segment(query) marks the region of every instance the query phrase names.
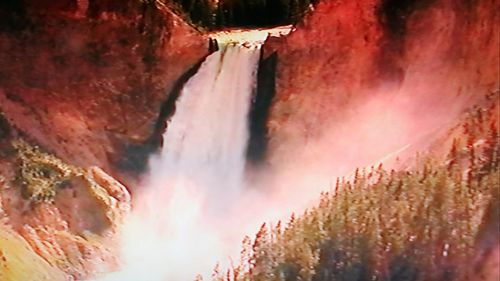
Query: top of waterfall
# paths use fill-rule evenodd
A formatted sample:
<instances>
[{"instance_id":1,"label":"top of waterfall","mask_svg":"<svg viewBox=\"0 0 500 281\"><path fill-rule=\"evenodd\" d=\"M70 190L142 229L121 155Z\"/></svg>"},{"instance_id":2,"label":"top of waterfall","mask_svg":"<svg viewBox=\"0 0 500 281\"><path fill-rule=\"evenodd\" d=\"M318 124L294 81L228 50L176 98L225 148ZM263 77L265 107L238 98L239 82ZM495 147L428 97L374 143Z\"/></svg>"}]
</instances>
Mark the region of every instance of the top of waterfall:
<instances>
[{"instance_id":1,"label":"top of waterfall","mask_svg":"<svg viewBox=\"0 0 500 281\"><path fill-rule=\"evenodd\" d=\"M222 45L232 44L251 45L259 45L263 44L268 37L279 37L287 35L292 31L293 27L290 25L286 26L282 26L273 28L261 29L238 29L215 32L209 35L213 39L217 40L218 43Z\"/></svg>"}]
</instances>

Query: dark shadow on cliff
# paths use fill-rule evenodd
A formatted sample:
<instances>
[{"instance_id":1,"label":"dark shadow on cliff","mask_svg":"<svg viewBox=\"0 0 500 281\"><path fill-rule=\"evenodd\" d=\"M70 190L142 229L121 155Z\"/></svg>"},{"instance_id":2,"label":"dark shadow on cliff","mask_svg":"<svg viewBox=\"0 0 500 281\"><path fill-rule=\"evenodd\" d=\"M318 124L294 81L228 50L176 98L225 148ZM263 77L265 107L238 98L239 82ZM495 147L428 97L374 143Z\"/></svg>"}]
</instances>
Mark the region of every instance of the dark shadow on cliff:
<instances>
[{"instance_id":1,"label":"dark shadow on cliff","mask_svg":"<svg viewBox=\"0 0 500 281\"><path fill-rule=\"evenodd\" d=\"M218 1L206 0L175 0L163 1L175 7L174 10L179 10L196 25L211 30L215 30L229 28L249 28L268 27L292 24L299 22L310 10L312 6L317 4L319 0L222 0Z\"/></svg>"},{"instance_id":2,"label":"dark shadow on cliff","mask_svg":"<svg viewBox=\"0 0 500 281\"><path fill-rule=\"evenodd\" d=\"M250 122L249 127L250 137L247 150L247 160L253 164L257 164L265 159L268 142L268 138L267 121L268 121L271 104L276 92L275 85L276 66L277 66L278 57L277 53L274 53L266 58L260 60L257 76L257 87L253 103L250 112L249 118Z\"/></svg>"},{"instance_id":3,"label":"dark shadow on cliff","mask_svg":"<svg viewBox=\"0 0 500 281\"><path fill-rule=\"evenodd\" d=\"M2 0L0 3L0 32L13 32L20 31L26 28L29 23L27 19L27 13L25 7L22 1L12 0Z\"/></svg>"},{"instance_id":4,"label":"dark shadow on cliff","mask_svg":"<svg viewBox=\"0 0 500 281\"><path fill-rule=\"evenodd\" d=\"M380 78L379 80L387 84L393 84L397 89L403 81L405 74L405 68L401 58L404 57L405 49L405 43L407 35L407 21L413 13L419 10L424 9L436 0L382 0L378 9L378 15L379 21L384 31L384 37L382 41L382 47L378 59L378 63Z\"/></svg>"},{"instance_id":5,"label":"dark shadow on cliff","mask_svg":"<svg viewBox=\"0 0 500 281\"><path fill-rule=\"evenodd\" d=\"M176 110L176 103L181 94L185 84L195 75L206 58L205 57L193 66L178 79L162 105L152 134L144 143L127 145L124 149L123 156L116 165L120 170L133 173L139 176L147 170L148 166L148 160L151 154L157 152L163 143L163 135L167 128L167 122L174 114ZM217 50L213 47L218 45L211 40L209 43L209 48L211 52Z\"/></svg>"}]
</instances>

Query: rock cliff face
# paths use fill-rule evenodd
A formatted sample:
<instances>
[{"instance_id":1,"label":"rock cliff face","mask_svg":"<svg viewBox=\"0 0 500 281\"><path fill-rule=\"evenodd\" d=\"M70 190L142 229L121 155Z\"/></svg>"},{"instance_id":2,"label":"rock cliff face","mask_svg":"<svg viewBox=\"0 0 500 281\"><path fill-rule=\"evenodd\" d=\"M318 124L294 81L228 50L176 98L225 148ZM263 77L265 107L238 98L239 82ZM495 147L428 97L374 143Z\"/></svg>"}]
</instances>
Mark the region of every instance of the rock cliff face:
<instances>
[{"instance_id":1,"label":"rock cliff face","mask_svg":"<svg viewBox=\"0 0 500 281\"><path fill-rule=\"evenodd\" d=\"M114 268L117 264L117 249L115 245L120 225L130 209L131 201L128 190L98 167L80 168L66 163L60 159L43 151L39 148L29 144L20 138L17 130L6 125L5 119L1 116L3 134L0 140L0 237L0 280L80 280Z\"/></svg>"},{"instance_id":2,"label":"rock cliff face","mask_svg":"<svg viewBox=\"0 0 500 281\"><path fill-rule=\"evenodd\" d=\"M113 177L127 183L132 190L137 187L132 184L146 167L147 156L160 145L164 108L170 106L169 95L175 91L181 78L208 53L208 40L158 1L119 0L8 1L0 3L0 266L0 280L80 280L114 268L119 254L115 246L119 225L130 208L130 192Z\"/></svg>"},{"instance_id":3,"label":"rock cliff face","mask_svg":"<svg viewBox=\"0 0 500 281\"><path fill-rule=\"evenodd\" d=\"M324 0L304 19L288 37L267 42L265 49L266 56L273 54L277 57L275 93L267 125L269 141L268 161L275 164L285 162L299 153L309 153L313 159L323 158L327 161L357 165L367 165L439 128L485 95L499 88L499 16L496 12L500 3L496 0L461 1L439 0L418 1L366 0L356 1Z\"/></svg>"},{"instance_id":4,"label":"rock cliff face","mask_svg":"<svg viewBox=\"0 0 500 281\"><path fill-rule=\"evenodd\" d=\"M67 161L84 167L97 165L123 180L127 180L126 172L141 171L146 166L144 155L153 150L160 140L156 127L161 108L179 78L208 53L208 43L203 36L164 6L154 1L142 1L136 0L122 1L66 0L62 1L4 1L0 7L0 100L0 110L11 124L28 137Z\"/></svg>"},{"instance_id":5,"label":"rock cliff face","mask_svg":"<svg viewBox=\"0 0 500 281\"><path fill-rule=\"evenodd\" d=\"M494 104L494 113L487 122L498 125L499 62L500 15L496 12L500 4L498 0L459 1L439 0L418 1L364 0L356 1L322 0L288 37L266 41L264 51L266 59L262 65L273 65L276 70L272 101L266 125L267 149L264 159L272 167L293 172L287 174L314 172L321 178L324 174L329 178L348 175L356 167L368 166L380 162L401 163L399 157L412 157L418 151L428 150L431 154L446 155L445 147L449 147L454 137L447 132L466 111L478 104ZM498 274L498 229L492 230L498 223L485 221L485 235L478 238L477 263L476 274L472 280L494 280Z\"/></svg>"}]
</instances>

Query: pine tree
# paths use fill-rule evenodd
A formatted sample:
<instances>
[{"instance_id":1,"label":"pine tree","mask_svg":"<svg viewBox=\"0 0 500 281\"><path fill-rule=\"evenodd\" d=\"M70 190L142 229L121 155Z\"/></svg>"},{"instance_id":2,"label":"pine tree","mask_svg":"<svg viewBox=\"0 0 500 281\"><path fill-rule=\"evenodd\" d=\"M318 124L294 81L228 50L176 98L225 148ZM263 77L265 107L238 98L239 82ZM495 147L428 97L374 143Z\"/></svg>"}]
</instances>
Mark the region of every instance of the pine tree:
<instances>
[{"instance_id":1,"label":"pine tree","mask_svg":"<svg viewBox=\"0 0 500 281\"><path fill-rule=\"evenodd\" d=\"M297 21L300 16L300 0L290 0L290 9L289 20L291 20L293 22Z\"/></svg>"}]
</instances>

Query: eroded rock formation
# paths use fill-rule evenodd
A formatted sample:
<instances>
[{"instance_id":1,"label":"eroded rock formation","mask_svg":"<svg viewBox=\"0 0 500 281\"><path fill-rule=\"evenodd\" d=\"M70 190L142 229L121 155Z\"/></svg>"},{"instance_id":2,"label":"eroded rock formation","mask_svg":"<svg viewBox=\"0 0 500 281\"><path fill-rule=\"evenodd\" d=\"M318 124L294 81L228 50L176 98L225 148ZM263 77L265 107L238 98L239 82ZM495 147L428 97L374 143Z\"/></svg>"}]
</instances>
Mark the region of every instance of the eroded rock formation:
<instances>
[{"instance_id":1,"label":"eroded rock formation","mask_svg":"<svg viewBox=\"0 0 500 281\"><path fill-rule=\"evenodd\" d=\"M116 246L120 224L130 208L131 201L128 189L114 178L126 183L130 189L138 188L134 183L146 168L147 156L160 145L163 121L159 119L163 107L181 77L208 54L208 40L158 1L123 1L65 0L61 1L3 1L0 5L0 216L0 280L82 280L103 272L110 271L117 266L118 252Z\"/></svg>"},{"instance_id":2,"label":"eroded rock formation","mask_svg":"<svg viewBox=\"0 0 500 281\"><path fill-rule=\"evenodd\" d=\"M208 43L203 36L164 6L154 1L83 1L7 1L0 6L0 110L11 124L28 137L65 160L84 167L97 165L123 180L127 180L126 172L142 171L146 164L145 155L154 150L160 140L160 135L155 130L161 106L167 99L177 80L208 53Z\"/></svg>"},{"instance_id":3,"label":"eroded rock formation","mask_svg":"<svg viewBox=\"0 0 500 281\"><path fill-rule=\"evenodd\" d=\"M0 150L2 154L0 161L0 240L1 266L0 277L5 280L67 280L88 278L98 273L109 271L117 265L117 250L116 243L120 227L131 206L129 191L124 186L97 167L81 168L71 165L52 155L48 154L16 137L16 132L12 128L4 135Z\"/></svg>"}]
</instances>

